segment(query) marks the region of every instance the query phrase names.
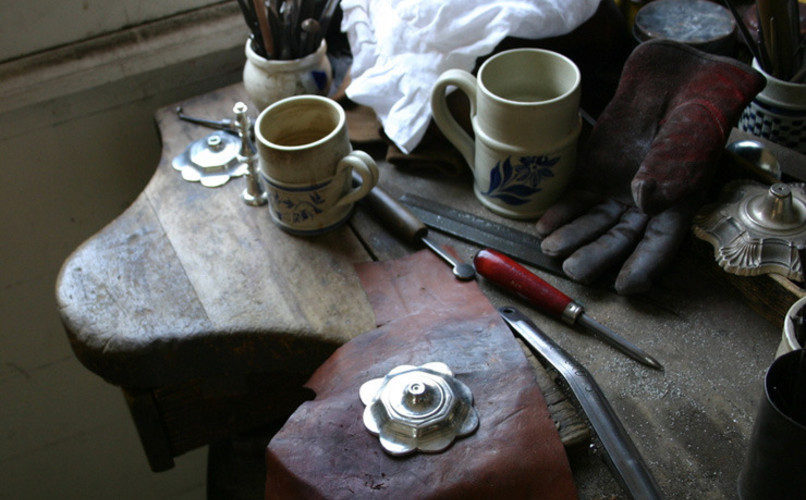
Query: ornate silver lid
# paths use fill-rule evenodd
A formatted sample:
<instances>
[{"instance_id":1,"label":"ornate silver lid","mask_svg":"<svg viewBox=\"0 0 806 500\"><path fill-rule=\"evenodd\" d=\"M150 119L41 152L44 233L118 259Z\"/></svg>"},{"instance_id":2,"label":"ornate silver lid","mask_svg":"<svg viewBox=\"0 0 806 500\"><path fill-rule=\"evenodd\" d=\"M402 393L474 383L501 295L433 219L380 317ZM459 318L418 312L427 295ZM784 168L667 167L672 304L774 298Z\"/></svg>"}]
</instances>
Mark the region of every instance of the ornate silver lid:
<instances>
[{"instance_id":1,"label":"ornate silver lid","mask_svg":"<svg viewBox=\"0 0 806 500\"><path fill-rule=\"evenodd\" d=\"M223 185L232 177L238 177L244 175L247 170L247 166L239 155L241 148L241 139L234 135L221 131L215 131L207 136L190 144L183 153L174 158L172 162L173 168L181 172L183 178L190 182L198 182L207 187L217 187Z\"/></svg>"},{"instance_id":2,"label":"ornate silver lid","mask_svg":"<svg viewBox=\"0 0 806 500\"><path fill-rule=\"evenodd\" d=\"M469 388L454 377L448 366L440 362L431 362L418 367L410 365L401 365L391 370L385 377L373 379L363 384L360 389L360 399L366 406L363 415L364 424L371 433L378 436L385 451L392 455L403 455L416 451L439 453L451 445L455 438L467 435L475 431L479 424L478 414L473 406L473 397Z\"/></svg>"},{"instance_id":3,"label":"ornate silver lid","mask_svg":"<svg viewBox=\"0 0 806 500\"><path fill-rule=\"evenodd\" d=\"M715 250L715 257L720 266L728 272L743 276L776 273L798 281L803 281L803 268L799 251L806 246L806 184L799 183L791 184L779 183L769 186L752 181L734 181L726 186L722 193L723 201L717 204L705 207L694 219L693 230L696 236L711 243Z\"/></svg>"}]
</instances>

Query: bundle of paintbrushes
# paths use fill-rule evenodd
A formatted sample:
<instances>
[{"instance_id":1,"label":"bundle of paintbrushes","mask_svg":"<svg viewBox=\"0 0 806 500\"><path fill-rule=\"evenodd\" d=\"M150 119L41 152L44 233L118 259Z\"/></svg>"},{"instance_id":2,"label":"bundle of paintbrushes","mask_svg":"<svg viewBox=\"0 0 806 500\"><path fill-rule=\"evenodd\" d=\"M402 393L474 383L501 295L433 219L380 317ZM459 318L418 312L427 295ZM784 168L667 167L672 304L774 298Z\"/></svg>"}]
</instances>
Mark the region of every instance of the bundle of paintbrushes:
<instances>
[{"instance_id":1,"label":"bundle of paintbrushes","mask_svg":"<svg viewBox=\"0 0 806 500\"><path fill-rule=\"evenodd\" d=\"M317 50L326 34L339 0L237 0L250 32L252 51L267 59L291 60L303 57Z\"/></svg>"},{"instance_id":2,"label":"bundle of paintbrushes","mask_svg":"<svg viewBox=\"0 0 806 500\"><path fill-rule=\"evenodd\" d=\"M781 80L797 83L806 83L806 40L801 35L799 0L756 0L755 4L758 20L757 33L751 33L736 9L731 0L723 0L734 15L743 39L764 72Z\"/></svg>"}]
</instances>

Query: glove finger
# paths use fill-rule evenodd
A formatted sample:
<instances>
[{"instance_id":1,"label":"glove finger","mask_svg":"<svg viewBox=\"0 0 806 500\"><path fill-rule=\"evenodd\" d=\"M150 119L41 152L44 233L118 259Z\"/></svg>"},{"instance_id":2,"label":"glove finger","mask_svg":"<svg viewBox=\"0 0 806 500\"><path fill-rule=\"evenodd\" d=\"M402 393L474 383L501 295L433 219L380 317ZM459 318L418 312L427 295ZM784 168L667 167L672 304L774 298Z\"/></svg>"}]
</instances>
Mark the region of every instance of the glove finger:
<instances>
[{"instance_id":1,"label":"glove finger","mask_svg":"<svg viewBox=\"0 0 806 500\"><path fill-rule=\"evenodd\" d=\"M688 233L690 223L697 206L696 201L680 206L674 207L654 217L648 222L644 237L627 260L618 275L615 284L615 288L618 294L626 295L645 292L651 287L653 281L672 261Z\"/></svg>"},{"instance_id":2,"label":"glove finger","mask_svg":"<svg viewBox=\"0 0 806 500\"><path fill-rule=\"evenodd\" d=\"M592 242L580 248L563 262L563 270L568 276L576 281L587 284L592 282L603 273L615 265L622 263L630 254L641 239L648 221L649 217L634 207L623 214L619 222L608 231Z\"/></svg>"},{"instance_id":3,"label":"glove finger","mask_svg":"<svg viewBox=\"0 0 806 500\"><path fill-rule=\"evenodd\" d=\"M600 196L587 191L572 191L566 195L558 202L551 206L541 217L538 221L536 228L539 236L544 237L564 225L572 221L589 210L593 206L600 201Z\"/></svg>"},{"instance_id":4,"label":"glove finger","mask_svg":"<svg viewBox=\"0 0 806 500\"><path fill-rule=\"evenodd\" d=\"M614 200L609 200L594 207L586 214L561 227L545 237L541 243L541 249L547 256L558 257L569 255L581 246L594 240L606 232L617 223L622 214L627 210L626 206Z\"/></svg>"}]
</instances>

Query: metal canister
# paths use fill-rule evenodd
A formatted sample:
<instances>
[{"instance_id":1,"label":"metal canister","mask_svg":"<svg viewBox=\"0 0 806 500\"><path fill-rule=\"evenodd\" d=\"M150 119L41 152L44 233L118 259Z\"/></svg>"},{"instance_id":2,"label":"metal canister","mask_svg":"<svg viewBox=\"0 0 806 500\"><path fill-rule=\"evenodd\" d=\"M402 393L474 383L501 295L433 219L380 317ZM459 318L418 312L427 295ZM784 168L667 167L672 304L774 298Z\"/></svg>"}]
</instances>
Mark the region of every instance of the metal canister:
<instances>
[{"instance_id":1,"label":"metal canister","mask_svg":"<svg viewBox=\"0 0 806 500\"><path fill-rule=\"evenodd\" d=\"M634 36L640 42L655 39L671 39L710 53L729 56L733 55L735 50L735 36L736 24L730 11L721 5L705 0L655 0L641 7L636 14L633 29Z\"/></svg>"}]
</instances>

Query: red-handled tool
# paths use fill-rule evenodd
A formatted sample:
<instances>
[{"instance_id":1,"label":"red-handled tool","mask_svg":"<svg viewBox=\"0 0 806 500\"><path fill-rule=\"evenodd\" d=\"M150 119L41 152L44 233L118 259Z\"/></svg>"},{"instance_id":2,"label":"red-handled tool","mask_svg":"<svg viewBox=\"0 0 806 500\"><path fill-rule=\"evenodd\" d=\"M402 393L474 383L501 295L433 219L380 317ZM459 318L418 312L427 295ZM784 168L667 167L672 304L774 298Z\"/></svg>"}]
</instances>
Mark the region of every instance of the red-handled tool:
<instances>
[{"instance_id":1,"label":"red-handled tool","mask_svg":"<svg viewBox=\"0 0 806 500\"><path fill-rule=\"evenodd\" d=\"M483 249L476 254L474 261L475 271L489 281L525 299L544 312L571 325L578 324L637 361L655 369L663 370L662 365L654 358L612 330L599 323L586 314L583 307L572 299L521 265L501 253L488 249Z\"/></svg>"}]
</instances>

